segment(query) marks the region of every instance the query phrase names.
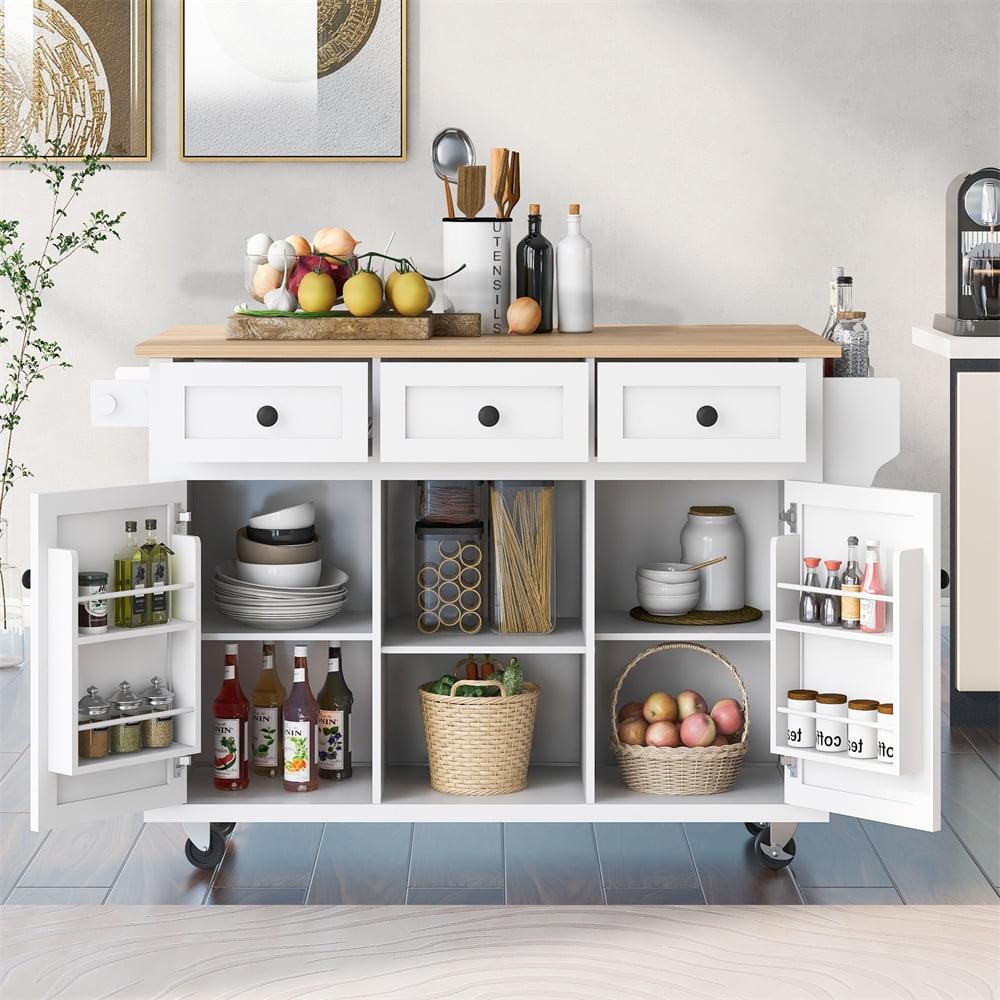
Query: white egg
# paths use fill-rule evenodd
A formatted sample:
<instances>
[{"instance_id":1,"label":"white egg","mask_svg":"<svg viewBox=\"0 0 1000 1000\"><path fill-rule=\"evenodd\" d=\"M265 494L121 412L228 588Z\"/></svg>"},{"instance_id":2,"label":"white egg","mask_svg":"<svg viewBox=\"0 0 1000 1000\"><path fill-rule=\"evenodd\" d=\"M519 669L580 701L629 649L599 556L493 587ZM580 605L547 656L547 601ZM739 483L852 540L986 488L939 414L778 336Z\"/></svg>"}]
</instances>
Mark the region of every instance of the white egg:
<instances>
[{"instance_id":1,"label":"white egg","mask_svg":"<svg viewBox=\"0 0 1000 1000\"><path fill-rule=\"evenodd\" d=\"M279 240L272 243L267 251L267 258L269 265L284 274L286 263L289 270L293 267L296 259L296 255L293 245L286 240Z\"/></svg>"},{"instance_id":2,"label":"white egg","mask_svg":"<svg viewBox=\"0 0 1000 1000\"><path fill-rule=\"evenodd\" d=\"M246 242L246 254L249 256L254 256L258 258L257 263L262 263L266 258L269 249L273 241L268 234L262 232L249 237Z\"/></svg>"}]
</instances>

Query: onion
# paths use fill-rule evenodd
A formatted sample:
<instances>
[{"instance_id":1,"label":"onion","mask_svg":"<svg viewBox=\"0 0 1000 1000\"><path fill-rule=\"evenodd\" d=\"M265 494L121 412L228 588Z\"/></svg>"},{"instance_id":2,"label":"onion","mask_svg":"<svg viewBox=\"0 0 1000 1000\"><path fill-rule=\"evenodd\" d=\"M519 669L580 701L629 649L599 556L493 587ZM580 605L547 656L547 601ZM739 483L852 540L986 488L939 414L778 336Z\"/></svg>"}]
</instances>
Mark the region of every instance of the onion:
<instances>
[{"instance_id":1,"label":"onion","mask_svg":"<svg viewBox=\"0 0 1000 1000\"><path fill-rule=\"evenodd\" d=\"M333 227L320 229L315 235L313 241L313 247L316 253L327 254L337 257L344 258L350 257L360 241L355 240L347 230L342 228Z\"/></svg>"},{"instance_id":2,"label":"onion","mask_svg":"<svg viewBox=\"0 0 1000 1000\"><path fill-rule=\"evenodd\" d=\"M507 312L507 318L509 333L513 335L526 335L534 333L540 324L542 317L542 312L538 303L532 298L525 296L515 299L509 306Z\"/></svg>"}]
</instances>

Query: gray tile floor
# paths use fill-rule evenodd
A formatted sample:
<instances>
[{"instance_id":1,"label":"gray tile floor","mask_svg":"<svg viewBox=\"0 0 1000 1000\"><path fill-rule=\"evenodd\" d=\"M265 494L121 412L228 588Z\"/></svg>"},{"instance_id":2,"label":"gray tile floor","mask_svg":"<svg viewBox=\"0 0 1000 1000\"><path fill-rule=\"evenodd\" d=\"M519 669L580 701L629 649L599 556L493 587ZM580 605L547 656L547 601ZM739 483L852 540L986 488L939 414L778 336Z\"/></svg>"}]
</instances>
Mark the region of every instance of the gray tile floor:
<instances>
[{"instance_id":1,"label":"gray tile floor","mask_svg":"<svg viewBox=\"0 0 1000 1000\"><path fill-rule=\"evenodd\" d=\"M368 824L364 825L250 824L237 826L216 872L196 872L183 857L184 834L179 826L143 825L139 817L111 820L47 834L33 834L28 828L27 670L0 673L0 897L5 903L370 904L640 904L998 903L1000 880L1000 738L988 729L952 730L945 714L943 734L942 830L934 835L836 816L830 824L803 824L796 833L797 857L790 870L767 872L752 858L749 839L741 825L563 824ZM942 646L946 672L948 643Z\"/></svg>"}]
</instances>

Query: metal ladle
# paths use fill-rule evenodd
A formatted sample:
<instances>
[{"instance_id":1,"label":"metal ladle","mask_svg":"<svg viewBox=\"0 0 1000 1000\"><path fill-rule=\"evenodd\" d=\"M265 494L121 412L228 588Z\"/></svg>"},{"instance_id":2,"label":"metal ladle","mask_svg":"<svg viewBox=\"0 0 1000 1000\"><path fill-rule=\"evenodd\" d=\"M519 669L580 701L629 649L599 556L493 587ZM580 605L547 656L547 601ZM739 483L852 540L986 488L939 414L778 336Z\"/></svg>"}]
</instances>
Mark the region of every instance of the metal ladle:
<instances>
[{"instance_id":1,"label":"metal ladle","mask_svg":"<svg viewBox=\"0 0 1000 1000\"><path fill-rule=\"evenodd\" d=\"M445 128L434 138L432 146L432 162L436 175L444 181L448 219L455 219L454 205L450 187L450 183L457 183L459 167L475 165L476 159L475 148L470 137L464 130L457 128Z\"/></svg>"}]
</instances>

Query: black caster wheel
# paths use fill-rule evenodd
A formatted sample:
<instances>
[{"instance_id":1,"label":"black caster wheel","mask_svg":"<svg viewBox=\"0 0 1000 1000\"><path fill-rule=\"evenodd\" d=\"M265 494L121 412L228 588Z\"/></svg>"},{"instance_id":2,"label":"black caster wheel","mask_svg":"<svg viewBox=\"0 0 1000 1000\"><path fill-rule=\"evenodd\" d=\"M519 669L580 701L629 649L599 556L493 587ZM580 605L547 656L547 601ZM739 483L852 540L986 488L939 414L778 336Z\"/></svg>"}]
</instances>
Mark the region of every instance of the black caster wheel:
<instances>
[{"instance_id":1,"label":"black caster wheel","mask_svg":"<svg viewBox=\"0 0 1000 1000\"><path fill-rule=\"evenodd\" d=\"M224 837L227 838L231 835L235 828L236 824L234 823L212 823L211 826L212 830L216 831Z\"/></svg>"},{"instance_id":2,"label":"black caster wheel","mask_svg":"<svg viewBox=\"0 0 1000 1000\"><path fill-rule=\"evenodd\" d=\"M771 846L767 841L770 835L766 827L755 836L754 845L754 852L757 859L764 867L773 870L780 870L790 865L795 856L796 849L794 839L790 839L783 848Z\"/></svg>"},{"instance_id":3,"label":"black caster wheel","mask_svg":"<svg viewBox=\"0 0 1000 1000\"><path fill-rule=\"evenodd\" d=\"M756 838L758 834L769 828L765 825L763 825L753 822L745 822L744 826L750 836Z\"/></svg>"},{"instance_id":4,"label":"black caster wheel","mask_svg":"<svg viewBox=\"0 0 1000 1000\"><path fill-rule=\"evenodd\" d=\"M203 851L194 845L189 838L185 843L185 855L191 865L202 870L214 870L221 861L225 852L226 842L223 836L213 828L210 832L210 843L207 850Z\"/></svg>"}]
</instances>

